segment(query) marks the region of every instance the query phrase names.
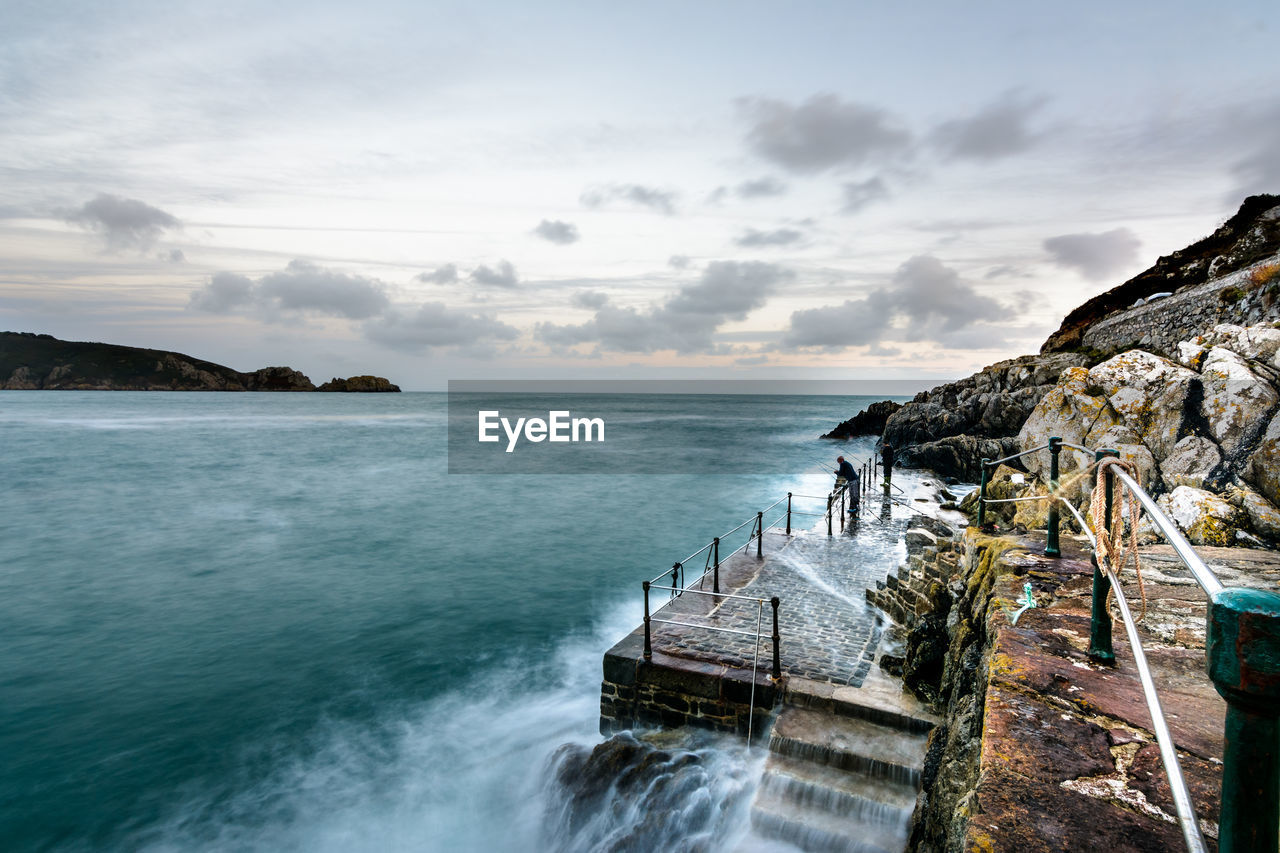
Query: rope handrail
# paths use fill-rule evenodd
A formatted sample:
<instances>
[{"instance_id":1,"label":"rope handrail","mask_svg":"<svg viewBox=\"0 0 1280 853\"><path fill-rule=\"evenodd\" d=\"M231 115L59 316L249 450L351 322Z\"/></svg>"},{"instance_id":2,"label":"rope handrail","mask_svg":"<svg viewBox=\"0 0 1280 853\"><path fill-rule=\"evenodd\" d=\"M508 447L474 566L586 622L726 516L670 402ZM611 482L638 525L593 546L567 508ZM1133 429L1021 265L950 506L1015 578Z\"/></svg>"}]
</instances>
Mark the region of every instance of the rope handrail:
<instances>
[{"instance_id":1,"label":"rope handrail","mask_svg":"<svg viewBox=\"0 0 1280 853\"><path fill-rule=\"evenodd\" d=\"M1141 486L1123 470L1118 469L1113 472L1138 500L1182 561L1191 572L1206 595L1210 597L1223 590L1224 586L1213 572L1194 550L1176 525Z\"/></svg>"}]
</instances>

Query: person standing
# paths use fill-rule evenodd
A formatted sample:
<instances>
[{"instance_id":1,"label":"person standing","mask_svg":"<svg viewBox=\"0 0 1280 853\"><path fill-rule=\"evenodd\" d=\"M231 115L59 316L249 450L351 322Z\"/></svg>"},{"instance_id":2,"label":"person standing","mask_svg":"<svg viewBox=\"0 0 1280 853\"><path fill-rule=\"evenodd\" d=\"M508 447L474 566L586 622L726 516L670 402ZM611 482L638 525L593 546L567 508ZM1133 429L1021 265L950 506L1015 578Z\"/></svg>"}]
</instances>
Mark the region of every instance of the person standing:
<instances>
[{"instance_id":1,"label":"person standing","mask_svg":"<svg viewBox=\"0 0 1280 853\"><path fill-rule=\"evenodd\" d=\"M884 480L886 491L891 480L891 473L895 458L895 453L891 444L887 442L883 442L881 450L881 460L884 473Z\"/></svg>"},{"instance_id":2,"label":"person standing","mask_svg":"<svg viewBox=\"0 0 1280 853\"><path fill-rule=\"evenodd\" d=\"M837 478L836 485L838 489L842 484L846 490L848 513L855 515L859 507L860 495L860 477L856 469L842 456L837 457L838 466L836 470Z\"/></svg>"}]
</instances>

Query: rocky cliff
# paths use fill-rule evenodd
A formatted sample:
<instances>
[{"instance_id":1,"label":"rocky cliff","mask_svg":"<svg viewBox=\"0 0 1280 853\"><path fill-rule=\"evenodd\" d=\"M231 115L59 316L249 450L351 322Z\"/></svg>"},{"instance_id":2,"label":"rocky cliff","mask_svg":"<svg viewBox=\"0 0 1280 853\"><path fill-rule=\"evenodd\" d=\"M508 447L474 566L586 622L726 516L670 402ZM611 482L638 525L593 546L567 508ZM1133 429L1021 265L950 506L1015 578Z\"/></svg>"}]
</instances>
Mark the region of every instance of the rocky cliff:
<instances>
[{"instance_id":1,"label":"rocky cliff","mask_svg":"<svg viewBox=\"0 0 1280 853\"><path fill-rule=\"evenodd\" d=\"M0 331L0 390L145 390L218 391L313 391L317 388L304 374L288 367L269 367L246 373L179 353L100 343L63 341L48 335ZM326 387L319 390L373 390L400 391L397 387L378 377L361 376L329 383L354 383L357 387Z\"/></svg>"}]
</instances>

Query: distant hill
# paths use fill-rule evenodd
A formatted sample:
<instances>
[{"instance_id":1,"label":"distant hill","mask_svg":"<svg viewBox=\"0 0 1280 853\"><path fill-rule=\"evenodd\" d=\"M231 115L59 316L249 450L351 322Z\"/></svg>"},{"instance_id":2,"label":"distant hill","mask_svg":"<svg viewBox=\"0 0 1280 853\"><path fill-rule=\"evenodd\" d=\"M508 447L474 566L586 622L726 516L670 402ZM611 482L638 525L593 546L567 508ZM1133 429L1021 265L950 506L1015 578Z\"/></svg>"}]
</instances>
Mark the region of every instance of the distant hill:
<instances>
[{"instance_id":1,"label":"distant hill","mask_svg":"<svg viewBox=\"0 0 1280 853\"><path fill-rule=\"evenodd\" d=\"M400 391L399 387L380 377L362 376L344 380L334 379L317 388L306 375L287 367L266 367L248 374L180 353L102 343L64 341L45 334L0 332L0 390L278 391Z\"/></svg>"}]
</instances>

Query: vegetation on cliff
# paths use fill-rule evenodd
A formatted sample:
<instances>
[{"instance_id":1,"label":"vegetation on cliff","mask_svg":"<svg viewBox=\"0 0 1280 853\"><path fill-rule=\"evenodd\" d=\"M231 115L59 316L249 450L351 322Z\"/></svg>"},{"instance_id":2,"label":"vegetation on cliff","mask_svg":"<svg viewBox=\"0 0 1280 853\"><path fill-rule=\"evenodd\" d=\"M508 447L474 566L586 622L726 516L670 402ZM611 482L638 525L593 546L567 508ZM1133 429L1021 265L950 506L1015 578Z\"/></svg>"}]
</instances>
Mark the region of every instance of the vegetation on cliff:
<instances>
[{"instance_id":1,"label":"vegetation on cliff","mask_svg":"<svg viewBox=\"0 0 1280 853\"><path fill-rule=\"evenodd\" d=\"M334 380L319 389L301 372L283 366L269 367L246 373L180 353L93 342L64 341L45 334L0 332L0 390L138 390L209 391L283 391L356 390L399 391L398 387L379 377L361 376L346 380ZM327 387L336 384L354 387Z\"/></svg>"}]
</instances>

